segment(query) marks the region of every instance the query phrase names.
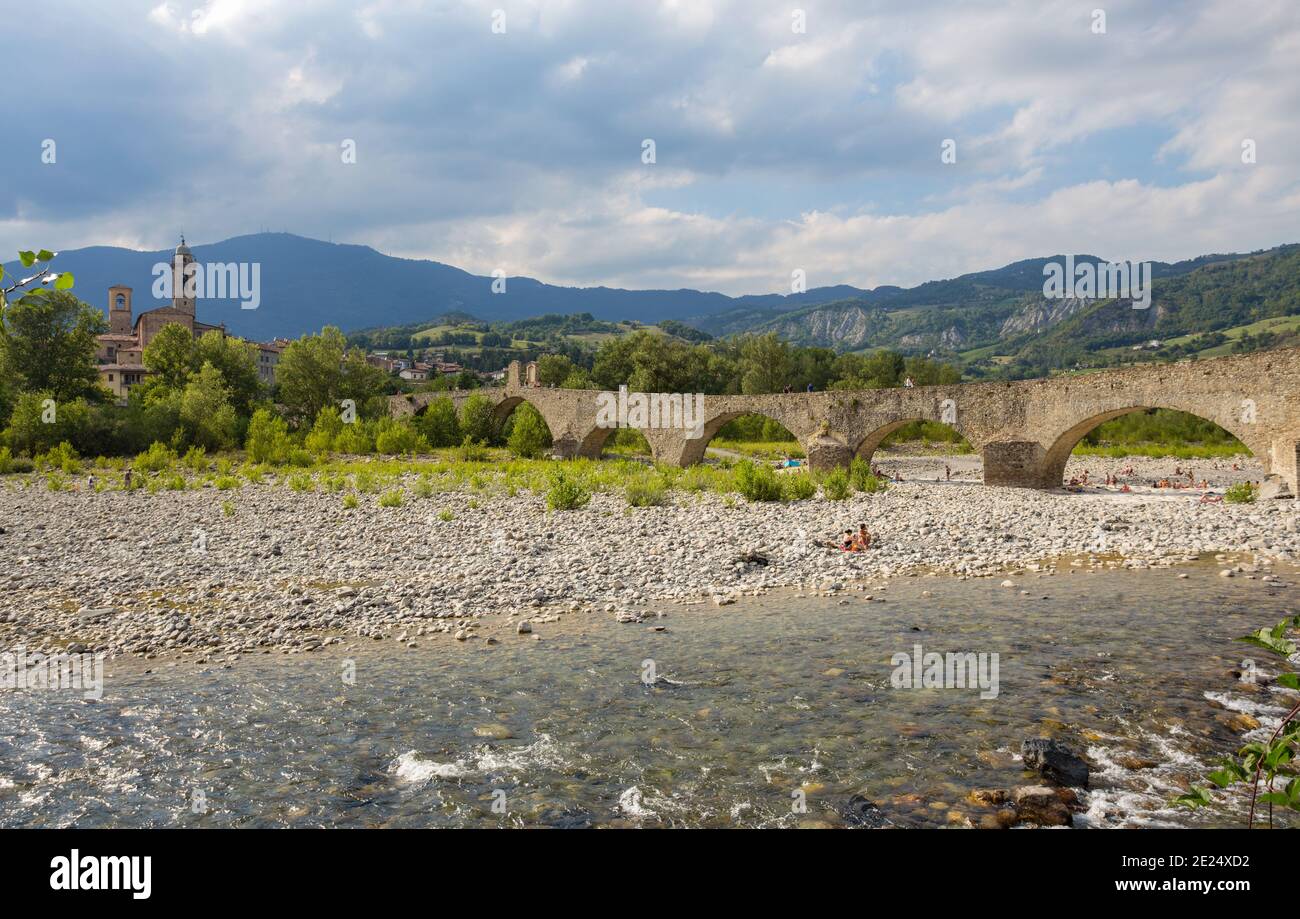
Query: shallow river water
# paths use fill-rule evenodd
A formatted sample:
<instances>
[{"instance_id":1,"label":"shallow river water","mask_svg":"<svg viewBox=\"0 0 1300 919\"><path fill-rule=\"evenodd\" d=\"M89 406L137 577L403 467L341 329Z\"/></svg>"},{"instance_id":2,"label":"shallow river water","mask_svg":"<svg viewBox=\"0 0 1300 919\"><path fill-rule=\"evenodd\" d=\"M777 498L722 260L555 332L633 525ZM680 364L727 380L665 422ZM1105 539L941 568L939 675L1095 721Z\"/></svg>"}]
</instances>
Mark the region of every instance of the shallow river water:
<instances>
[{"instance_id":1,"label":"shallow river water","mask_svg":"<svg viewBox=\"0 0 1300 919\"><path fill-rule=\"evenodd\" d=\"M967 825L987 812L965 800L970 789L1031 784L1016 755L1023 737L1056 736L1088 757L1094 773L1075 826L1236 825L1243 819L1240 800L1196 815L1169 807L1169 800L1242 739L1243 727L1226 722L1242 711L1274 725L1289 694L1234 679L1231 670L1252 656L1268 671L1277 665L1231 639L1296 611L1295 571L1280 569L1281 582L1219 577L1213 562L1168 569L1017 575L1015 590L995 579L909 578L831 598L771 595L728 606L669 607L665 618L621 625L602 615L536 628L542 637L502 635L500 643L357 644L325 655L247 657L230 667L110 660L103 699L89 702L70 692L0 691L0 826L160 826L756 826L841 825L848 799L863 794L901 826ZM986 700L977 688L894 688L891 656L922 651L998 653L998 695Z\"/></svg>"}]
</instances>

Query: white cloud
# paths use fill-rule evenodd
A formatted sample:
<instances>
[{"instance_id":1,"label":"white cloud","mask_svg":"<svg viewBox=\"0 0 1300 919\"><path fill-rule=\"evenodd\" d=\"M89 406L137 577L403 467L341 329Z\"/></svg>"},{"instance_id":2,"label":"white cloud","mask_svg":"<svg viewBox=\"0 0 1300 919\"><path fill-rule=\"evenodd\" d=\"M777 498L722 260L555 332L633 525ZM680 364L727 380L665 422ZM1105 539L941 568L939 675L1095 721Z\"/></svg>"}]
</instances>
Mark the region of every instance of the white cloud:
<instances>
[{"instance_id":1,"label":"white cloud","mask_svg":"<svg viewBox=\"0 0 1300 919\"><path fill-rule=\"evenodd\" d=\"M1300 240L1300 84L1293 76L1300 31L1290 0L1258 0L1244 16L1237 0L1193 0L1176 8L1151 0L1109 5L1106 35L1091 34L1089 8L1064 0L1023 0L998 7L924 0L863 14L852 0L825 0L808 9L807 34L791 33L789 8L758 9L743 0L618 3L608 0L511 3L506 36L488 29L499 0L468 2L229 0L128 0L134 16L52 0L32 14L67 26L55 46L15 46L11 65L48 74L48 111L34 136L59 139L59 166L44 168L21 142L0 148L0 167L13 184L0 194L0 245L168 244L181 225L196 239L215 239L268 226L449 262L482 273L498 267L560 283L712 288L732 293L787 290L790 267L805 267L811 284L909 284L1060 250L1167 260ZM939 142L958 139L958 166L939 165ZM638 163L644 137L657 140L658 164ZM357 164L340 162L342 138L357 140ZM1245 137L1257 142L1258 163L1240 162Z\"/></svg>"}]
</instances>

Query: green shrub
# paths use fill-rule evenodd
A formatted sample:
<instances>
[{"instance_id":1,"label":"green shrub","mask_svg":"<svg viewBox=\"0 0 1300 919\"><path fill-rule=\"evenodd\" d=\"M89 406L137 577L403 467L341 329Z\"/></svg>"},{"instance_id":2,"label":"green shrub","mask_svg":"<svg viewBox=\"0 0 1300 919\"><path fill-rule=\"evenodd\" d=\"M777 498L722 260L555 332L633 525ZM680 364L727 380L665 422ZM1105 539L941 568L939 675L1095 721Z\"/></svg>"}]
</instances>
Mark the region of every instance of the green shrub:
<instances>
[{"instance_id":1,"label":"green shrub","mask_svg":"<svg viewBox=\"0 0 1300 919\"><path fill-rule=\"evenodd\" d=\"M238 489L241 484L239 478L232 476L218 476L214 483L217 490L229 490Z\"/></svg>"},{"instance_id":2,"label":"green shrub","mask_svg":"<svg viewBox=\"0 0 1300 919\"><path fill-rule=\"evenodd\" d=\"M415 484L413 489L416 496L422 499L430 498L434 492L433 486L427 479L421 478Z\"/></svg>"},{"instance_id":3,"label":"green shrub","mask_svg":"<svg viewBox=\"0 0 1300 919\"><path fill-rule=\"evenodd\" d=\"M817 484L811 475L804 473L791 473L779 477L782 487L782 497L787 501L794 501L803 500L813 497L817 491Z\"/></svg>"},{"instance_id":4,"label":"green shrub","mask_svg":"<svg viewBox=\"0 0 1300 919\"><path fill-rule=\"evenodd\" d=\"M496 432L495 411L496 407L488 397L479 393L474 393L468 397L462 405L459 422L460 433L469 440L486 444L492 442Z\"/></svg>"},{"instance_id":5,"label":"green shrub","mask_svg":"<svg viewBox=\"0 0 1300 919\"><path fill-rule=\"evenodd\" d=\"M454 519L454 515L452 511L448 509L444 509L438 513L438 519L444 522L449 522Z\"/></svg>"},{"instance_id":6,"label":"green shrub","mask_svg":"<svg viewBox=\"0 0 1300 919\"><path fill-rule=\"evenodd\" d=\"M333 406L325 406L318 413L311 429L305 439L305 448L316 454L324 454L333 449L337 437L343 432L344 424L337 409Z\"/></svg>"},{"instance_id":7,"label":"green shrub","mask_svg":"<svg viewBox=\"0 0 1300 919\"><path fill-rule=\"evenodd\" d=\"M367 470L359 470L354 475L354 485L357 491L361 493L371 493L377 491L378 487L377 481L373 473Z\"/></svg>"},{"instance_id":8,"label":"green shrub","mask_svg":"<svg viewBox=\"0 0 1300 919\"><path fill-rule=\"evenodd\" d=\"M551 441L550 432L541 414L530 404L522 403L515 411L511 418L510 431L507 441L507 446L514 455L524 458L539 458Z\"/></svg>"},{"instance_id":9,"label":"green shrub","mask_svg":"<svg viewBox=\"0 0 1300 919\"><path fill-rule=\"evenodd\" d=\"M20 474L33 472L35 468L34 462L27 458L20 457L12 460L10 464L9 472L15 474Z\"/></svg>"},{"instance_id":10,"label":"green shrub","mask_svg":"<svg viewBox=\"0 0 1300 919\"><path fill-rule=\"evenodd\" d=\"M381 496L378 503L382 507L400 507L403 503L403 495L402 490L398 489L387 492Z\"/></svg>"},{"instance_id":11,"label":"green shrub","mask_svg":"<svg viewBox=\"0 0 1300 919\"><path fill-rule=\"evenodd\" d=\"M852 487L847 470L840 466L823 476L821 486L823 495L827 500L840 501L847 499L852 491Z\"/></svg>"},{"instance_id":12,"label":"green shrub","mask_svg":"<svg viewBox=\"0 0 1300 919\"><path fill-rule=\"evenodd\" d=\"M10 448L6 446L0 448L0 475L13 473L13 466L14 462Z\"/></svg>"},{"instance_id":13,"label":"green shrub","mask_svg":"<svg viewBox=\"0 0 1300 919\"><path fill-rule=\"evenodd\" d=\"M564 470L557 468L551 475L546 499L548 507L552 510L573 510L586 505L591 500L591 494L576 477L569 474Z\"/></svg>"},{"instance_id":14,"label":"green shrub","mask_svg":"<svg viewBox=\"0 0 1300 919\"><path fill-rule=\"evenodd\" d=\"M781 500L783 492L782 485L773 469L765 465L757 465L745 459L735 466L733 474L735 489L750 502L767 502Z\"/></svg>"},{"instance_id":15,"label":"green shrub","mask_svg":"<svg viewBox=\"0 0 1300 919\"><path fill-rule=\"evenodd\" d=\"M313 477L307 473L297 473L289 477L288 483L292 490L298 492L310 492L314 491L315 485Z\"/></svg>"},{"instance_id":16,"label":"green shrub","mask_svg":"<svg viewBox=\"0 0 1300 919\"><path fill-rule=\"evenodd\" d=\"M415 418L414 425L425 437L433 448L443 448L455 446L462 441L460 426L455 407L450 398L440 397L429 404L423 412Z\"/></svg>"},{"instance_id":17,"label":"green shrub","mask_svg":"<svg viewBox=\"0 0 1300 919\"><path fill-rule=\"evenodd\" d=\"M147 450L137 455L131 466L138 473L162 472L170 468L177 459L177 453L165 444L155 440Z\"/></svg>"},{"instance_id":18,"label":"green shrub","mask_svg":"<svg viewBox=\"0 0 1300 919\"><path fill-rule=\"evenodd\" d=\"M376 426L375 447L376 452L387 455L405 455L430 452L431 446L425 437L407 424L390 418L379 420Z\"/></svg>"},{"instance_id":19,"label":"green shrub","mask_svg":"<svg viewBox=\"0 0 1300 919\"><path fill-rule=\"evenodd\" d=\"M356 422L344 425L344 429L334 438L333 450L338 453L363 455L373 453L375 449L375 444L369 428L363 422Z\"/></svg>"},{"instance_id":20,"label":"green shrub","mask_svg":"<svg viewBox=\"0 0 1300 919\"><path fill-rule=\"evenodd\" d=\"M714 474L704 465L694 465L683 471L678 479L678 486L686 491L693 492L705 491L711 489L715 483Z\"/></svg>"},{"instance_id":21,"label":"green shrub","mask_svg":"<svg viewBox=\"0 0 1300 919\"><path fill-rule=\"evenodd\" d=\"M47 469L56 469L68 474L77 474L81 468L80 460L77 452L68 441L62 441L37 458L38 464Z\"/></svg>"},{"instance_id":22,"label":"green shrub","mask_svg":"<svg viewBox=\"0 0 1300 919\"><path fill-rule=\"evenodd\" d=\"M877 476L873 473L869 462L858 456L850 464L849 477L855 489L864 493L872 494L887 490L889 483L887 479Z\"/></svg>"},{"instance_id":23,"label":"green shrub","mask_svg":"<svg viewBox=\"0 0 1300 919\"><path fill-rule=\"evenodd\" d=\"M302 447L290 446L286 460L288 465L300 468L306 468L312 466L314 462L314 457L309 451Z\"/></svg>"},{"instance_id":24,"label":"green shrub","mask_svg":"<svg viewBox=\"0 0 1300 919\"><path fill-rule=\"evenodd\" d=\"M178 491L183 491L186 487L186 482L184 477L179 474L173 474L165 480L164 485L167 490Z\"/></svg>"},{"instance_id":25,"label":"green shrub","mask_svg":"<svg viewBox=\"0 0 1300 919\"><path fill-rule=\"evenodd\" d=\"M1254 485L1249 482L1240 482L1229 487L1226 491L1224 496L1224 500L1229 503L1255 503L1257 496L1257 491Z\"/></svg>"},{"instance_id":26,"label":"green shrub","mask_svg":"<svg viewBox=\"0 0 1300 919\"><path fill-rule=\"evenodd\" d=\"M484 442L474 440L467 434L458 449L459 458L464 462L482 462L488 460L488 452Z\"/></svg>"},{"instance_id":27,"label":"green shrub","mask_svg":"<svg viewBox=\"0 0 1300 919\"><path fill-rule=\"evenodd\" d=\"M359 506L359 501L356 495L352 493L345 495L342 502L344 509L350 510L355 509Z\"/></svg>"},{"instance_id":28,"label":"green shrub","mask_svg":"<svg viewBox=\"0 0 1300 919\"><path fill-rule=\"evenodd\" d=\"M630 480L625 487L625 494L627 502L631 507L638 507L657 506L665 504L667 500L667 485L662 476L656 473L644 473Z\"/></svg>"},{"instance_id":29,"label":"green shrub","mask_svg":"<svg viewBox=\"0 0 1300 919\"><path fill-rule=\"evenodd\" d=\"M207 459L205 447L200 446L191 446L181 460L184 466L195 472L204 472L207 468Z\"/></svg>"},{"instance_id":30,"label":"green shrub","mask_svg":"<svg viewBox=\"0 0 1300 919\"><path fill-rule=\"evenodd\" d=\"M288 461L291 444L284 420L267 409L262 408L255 411L250 421L245 445L250 460L255 463L267 463L275 465L282 465Z\"/></svg>"}]
</instances>

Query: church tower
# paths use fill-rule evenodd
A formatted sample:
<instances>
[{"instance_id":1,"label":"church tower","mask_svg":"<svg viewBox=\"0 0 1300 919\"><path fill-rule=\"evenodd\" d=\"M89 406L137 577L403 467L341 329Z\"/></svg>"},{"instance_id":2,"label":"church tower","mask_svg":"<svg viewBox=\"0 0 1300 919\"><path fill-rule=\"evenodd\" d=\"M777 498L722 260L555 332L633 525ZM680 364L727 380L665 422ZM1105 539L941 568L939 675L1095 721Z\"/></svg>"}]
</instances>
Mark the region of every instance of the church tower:
<instances>
[{"instance_id":1,"label":"church tower","mask_svg":"<svg viewBox=\"0 0 1300 919\"><path fill-rule=\"evenodd\" d=\"M182 235L180 244L176 247L173 260L172 307L193 316L195 312L195 289L194 284L201 283L188 276L186 272L188 266L194 263L194 258ZM191 285L187 288L187 280Z\"/></svg>"},{"instance_id":2,"label":"church tower","mask_svg":"<svg viewBox=\"0 0 1300 919\"><path fill-rule=\"evenodd\" d=\"M126 286L116 285L109 288L109 305L110 333L118 335L129 335L132 331L132 308L131 304L132 288Z\"/></svg>"}]
</instances>

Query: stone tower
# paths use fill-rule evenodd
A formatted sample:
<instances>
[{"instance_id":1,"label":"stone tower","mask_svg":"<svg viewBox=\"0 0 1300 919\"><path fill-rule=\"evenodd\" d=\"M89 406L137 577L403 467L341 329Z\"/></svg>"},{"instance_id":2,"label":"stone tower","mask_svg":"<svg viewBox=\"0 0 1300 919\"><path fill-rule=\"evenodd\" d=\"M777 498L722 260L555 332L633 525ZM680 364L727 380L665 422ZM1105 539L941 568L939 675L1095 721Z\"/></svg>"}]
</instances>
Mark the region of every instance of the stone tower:
<instances>
[{"instance_id":1,"label":"stone tower","mask_svg":"<svg viewBox=\"0 0 1300 919\"><path fill-rule=\"evenodd\" d=\"M110 326L109 330L111 334L127 335L132 333L132 287L116 285L109 288L109 314Z\"/></svg>"},{"instance_id":2,"label":"stone tower","mask_svg":"<svg viewBox=\"0 0 1300 919\"><path fill-rule=\"evenodd\" d=\"M194 258L182 235L180 244L176 247L173 260L172 307L193 316L195 312L195 301L193 284L187 287L188 278L186 272L188 266L194 263Z\"/></svg>"}]
</instances>

